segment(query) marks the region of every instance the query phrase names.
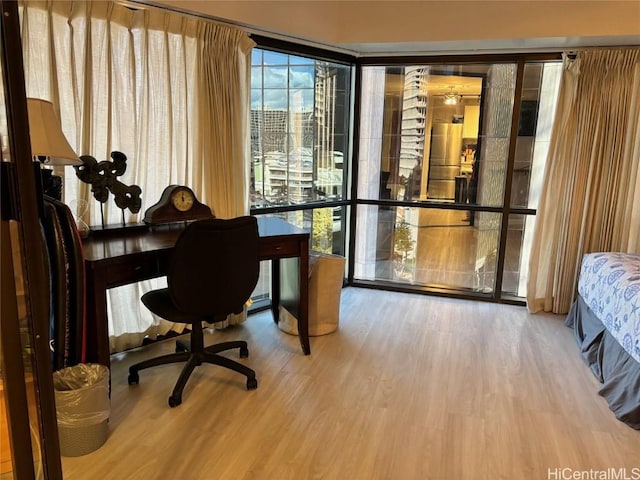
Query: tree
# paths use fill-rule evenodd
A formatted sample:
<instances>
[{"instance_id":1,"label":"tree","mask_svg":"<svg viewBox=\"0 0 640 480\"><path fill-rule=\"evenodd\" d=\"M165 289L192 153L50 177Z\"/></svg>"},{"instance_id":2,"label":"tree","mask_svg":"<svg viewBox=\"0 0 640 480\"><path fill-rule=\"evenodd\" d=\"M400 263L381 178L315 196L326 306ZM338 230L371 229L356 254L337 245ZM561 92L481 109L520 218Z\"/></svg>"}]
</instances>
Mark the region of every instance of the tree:
<instances>
[{"instance_id":1,"label":"tree","mask_svg":"<svg viewBox=\"0 0 640 480\"><path fill-rule=\"evenodd\" d=\"M333 227L332 208L313 209L312 247L312 249L324 253L332 253L333 235Z\"/></svg>"},{"instance_id":2,"label":"tree","mask_svg":"<svg viewBox=\"0 0 640 480\"><path fill-rule=\"evenodd\" d=\"M401 252L402 256L402 262L405 263L408 253L412 251L414 246L415 242L411 237L411 230L409 225L404 219L400 223L396 224L394 235L394 247L396 252Z\"/></svg>"}]
</instances>

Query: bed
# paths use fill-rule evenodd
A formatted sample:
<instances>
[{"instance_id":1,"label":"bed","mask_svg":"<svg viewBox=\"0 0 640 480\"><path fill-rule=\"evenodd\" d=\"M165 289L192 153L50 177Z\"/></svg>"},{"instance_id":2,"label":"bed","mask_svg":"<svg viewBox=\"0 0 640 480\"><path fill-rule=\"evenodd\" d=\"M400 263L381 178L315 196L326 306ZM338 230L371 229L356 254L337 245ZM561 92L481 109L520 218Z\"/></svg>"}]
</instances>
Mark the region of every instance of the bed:
<instances>
[{"instance_id":1,"label":"bed","mask_svg":"<svg viewBox=\"0 0 640 480\"><path fill-rule=\"evenodd\" d=\"M636 429L640 429L640 255L620 253L598 252L583 255L578 284L578 297L574 303L565 321L566 325L573 329L582 357L602 385L598 393L606 399L617 419Z\"/></svg>"}]
</instances>

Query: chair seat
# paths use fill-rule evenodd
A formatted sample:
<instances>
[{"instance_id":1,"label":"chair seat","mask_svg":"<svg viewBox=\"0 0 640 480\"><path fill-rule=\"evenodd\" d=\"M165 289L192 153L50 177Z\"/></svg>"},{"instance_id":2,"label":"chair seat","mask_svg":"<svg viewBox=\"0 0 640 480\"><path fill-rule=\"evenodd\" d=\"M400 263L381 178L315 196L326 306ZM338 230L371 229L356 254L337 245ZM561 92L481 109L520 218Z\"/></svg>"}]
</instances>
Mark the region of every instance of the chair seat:
<instances>
[{"instance_id":1,"label":"chair seat","mask_svg":"<svg viewBox=\"0 0 640 480\"><path fill-rule=\"evenodd\" d=\"M225 320L226 316L213 317L205 318L201 315L189 313L178 309L173 303L168 287L147 292L141 298L142 303L152 312L159 317L178 323L192 324L204 321L211 323Z\"/></svg>"}]
</instances>

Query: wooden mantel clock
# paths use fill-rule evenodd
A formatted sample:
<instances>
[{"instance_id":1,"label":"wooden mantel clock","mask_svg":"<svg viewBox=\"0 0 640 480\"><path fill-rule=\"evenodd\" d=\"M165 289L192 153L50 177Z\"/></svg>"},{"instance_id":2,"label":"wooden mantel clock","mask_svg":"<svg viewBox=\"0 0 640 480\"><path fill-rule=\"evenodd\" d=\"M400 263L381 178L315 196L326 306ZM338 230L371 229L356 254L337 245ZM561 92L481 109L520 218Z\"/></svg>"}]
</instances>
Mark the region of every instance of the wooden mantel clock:
<instances>
[{"instance_id":1,"label":"wooden mantel clock","mask_svg":"<svg viewBox=\"0 0 640 480\"><path fill-rule=\"evenodd\" d=\"M188 187L180 185L170 185L164 189L159 201L145 211L144 222L150 225L155 225L179 222L185 222L214 217L212 210L206 205L198 201L193 191Z\"/></svg>"}]
</instances>

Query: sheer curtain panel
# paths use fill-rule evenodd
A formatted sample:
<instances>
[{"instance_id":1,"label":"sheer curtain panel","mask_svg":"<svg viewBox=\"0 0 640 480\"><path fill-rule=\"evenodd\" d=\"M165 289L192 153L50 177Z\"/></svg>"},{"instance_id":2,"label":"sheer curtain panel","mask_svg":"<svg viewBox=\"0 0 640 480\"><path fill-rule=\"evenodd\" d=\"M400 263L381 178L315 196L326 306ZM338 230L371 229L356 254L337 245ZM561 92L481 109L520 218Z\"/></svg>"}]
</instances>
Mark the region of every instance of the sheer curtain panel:
<instances>
[{"instance_id":1,"label":"sheer curtain panel","mask_svg":"<svg viewBox=\"0 0 640 480\"><path fill-rule=\"evenodd\" d=\"M559 314L567 313L575 296L580 263L585 253L600 251L640 252L640 183L639 174L640 152L640 48L625 49L597 49L580 51L575 59L565 57L556 117L537 217L527 285L527 303L530 312L547 311Z\"/></svg>"},{"instance_id":2,"label":"sheer curtain panel","mask_svg":"<svg viewBox=\"0 0 640 480\"><path fill-rule=\"evenodd\" d=\"M143 212L160 198L162 190L169 184L186 184L220 216L233 216L246 212L247 165L246 121L248 113L246 102L249 80L247 65L253 43L243 31L205 20L145 6L126 7L112 2L93 1L71 2L42 2L22 1L20 5L27 96L51 100L59 111L64 132L77 155L91 155L99 161L109 159L112 151L122 151L127 157L127 170L120 180L126 184L136 184L142 188L142 206L139 214L126 213L125 222L140 222ZM154 317L140 305L140 296L147 291L162 286L164 278L109 290L108 312L112 352L142 344L143 338L182 329L182 324L171 324ZM88 185L80 182L71 168L63 172L65 179L65 202L71 206L89 205L84 214L79 206L76 211L88 225L99 225L101 221L100 205L91 195ZM121 223L121 212L111 197L104 205L105 224Z\"/></svg>"}]
</instances>

